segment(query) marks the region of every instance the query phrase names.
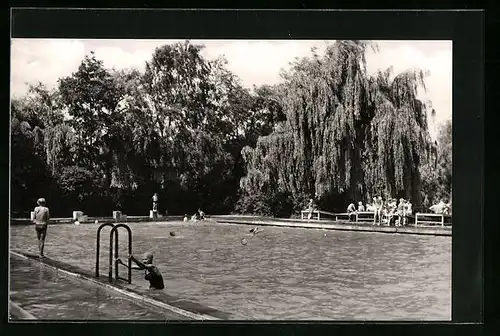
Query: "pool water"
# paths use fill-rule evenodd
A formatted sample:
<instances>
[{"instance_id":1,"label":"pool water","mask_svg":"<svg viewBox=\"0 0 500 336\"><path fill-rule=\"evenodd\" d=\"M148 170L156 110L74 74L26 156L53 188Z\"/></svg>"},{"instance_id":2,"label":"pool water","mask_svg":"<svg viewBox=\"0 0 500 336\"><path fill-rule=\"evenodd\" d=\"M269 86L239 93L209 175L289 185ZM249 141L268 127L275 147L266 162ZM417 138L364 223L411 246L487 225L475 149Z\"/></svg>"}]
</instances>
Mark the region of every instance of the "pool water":
<instances>
[{"instance_id":1,"label":"pool water","mask_svg":"<svg viewBox=\"0 0 500 336\"><path fill-rule=\"evenodd\" d=\"M133 254L140 256L148 250L155 254L154 262L163 274L166 293L200 303L206 306L231 313L233 319L289 320L451 320L451 237L445 237L278 227L265 227L263 232L253 236L249 232L251 226L226 224L169 222L165 223L128 223L133 233ZM45 250L48 257L92 271L95 267L96 224L79 225L61 224L49 226ZM37 254L36 234L33 226L11 226L11 249ZM102 231L100 274L108 274L109 227ZM127 259L126 230L120 230L120 257ZM149 287L142 271L133 271L133 283ZM120 276L126 277L126 270L121 267ZM247 238L247 245L240 244L243 237ZM168 234L172 231L177 234L173 237Z\"/></svg>"}]
</instances>

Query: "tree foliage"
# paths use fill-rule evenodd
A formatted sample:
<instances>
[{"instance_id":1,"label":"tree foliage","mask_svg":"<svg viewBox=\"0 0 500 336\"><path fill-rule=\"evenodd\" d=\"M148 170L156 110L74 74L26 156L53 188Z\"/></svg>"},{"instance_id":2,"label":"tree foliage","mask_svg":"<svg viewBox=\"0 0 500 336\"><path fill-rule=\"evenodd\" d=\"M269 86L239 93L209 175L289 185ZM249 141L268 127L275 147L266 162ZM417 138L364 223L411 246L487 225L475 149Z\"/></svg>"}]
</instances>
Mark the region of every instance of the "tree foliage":
<instances>
[{"instance_id":1,"label":"tree foliage","mask_svg":"<svg viewBox=\"0 0 500 336\"><path fill-rule=\"evenodd\" d=\"M433 144L432 149L429 153L429 157L421 167L422 183L421 193L422 197L422 207L427 210L431 205L437 203L441 200L448 202L452 202L452 126L451 121L446 121L439 130L438 140Z\"/></svg>"},{"instance_id":2,"label":"tree foliage","mask_svg":"<svg viewBox=\"0 0 500 336\"><path fill-rule=\"evenodd\" d=\"M69 216L72 210L80 209L92 215L109 215L112 210L120 209L130 214L148 213L153 192L160 193L160 210L172 214L190 213L201 207L208 213L226 213L233 211L286 217L299 210L314 196L324 210L343 206L346 201L374 196L405 196L418 203L424 195L430 200L451 194L451 123L436 144L431 143L427 129L427 106L417 98L418 89L425 88L425 73L416 69L393 75L391 68L371 76L367 74L365 56L367 50L378 46L366 41L339 41L329 47L321 57L314 50L312 56L296 60L288 71L283 71L280 84L246 88L228 68L225 58L205 59L202 46L185 42L158 47L146 63L144 72L134 69L109 69L92 53L84 57L76 72L60 79L56 88L51 90L40 84L30 86L27 96L12 100L11 136L12 140L12 209L17 214L27 214L38 197L47 197L53 216Z\"/></svg>"},{"instance_id":3,"label":"tree foliage","mask_svg":"<svg viewBox=\"0 0 500 336\"><path fill-rule=\"evenodd\" d=\"M255 142L260 133L268 130L269 118L256 109L254 114L253 107L264 104L240 84L238 78L228 70L224 59L207 60L202 55L203 46L186 42L161 46L153 52L144 72L131 69L109 69L92 53L84 57L76 72L60 79L55 90L50 91L41 84L33 85L26 96L12 101L13 153L19 160L13 160L13 177L20 200L13 202L13 208L25 213L32 207L33 201L47 190L49 182L38 178L36 173L46 173L56 187L51 197L66 199L55 207L54 216L60 211L67 215L74 209L86 208L90 211L108 213L119 207L125 207L129 213L148 212L152 192L160 192L162 209L174 214L194 211L201 205L208 212L231 212L238 195L239 179L244 171L240 153L244 144ZM29 196L29 201L20 201Z\"/></svg>"},{"instance_id":4,"label":"tree foliage","mask_svg":"<svg viewBox=\"0 0 500 336\"><path fill-rule=\"evenodd\" d=\"M366 200L373 196L404 196L416 203L420 203L420 190L421 180L419 168L430 149L430 138L428 133L426 105L418 99L418 88L425 88L424 73L420 70L410 70L393 77L392 68L369 77L366 70L365 54L368 48L377 48L373 44L361 41L338 41L327 48L325 55L321 57L315 54L310 58L298 59L289 71L282 74L284 81L280 91L280 102L287 119L272 133L259 139L254 149L249 147L244 149L247 173L240 183L245 196L274 189L294 195L302 194L317 198L328 209L343 208L346 202L357 200Z\"/></svg>"}]
</instances>

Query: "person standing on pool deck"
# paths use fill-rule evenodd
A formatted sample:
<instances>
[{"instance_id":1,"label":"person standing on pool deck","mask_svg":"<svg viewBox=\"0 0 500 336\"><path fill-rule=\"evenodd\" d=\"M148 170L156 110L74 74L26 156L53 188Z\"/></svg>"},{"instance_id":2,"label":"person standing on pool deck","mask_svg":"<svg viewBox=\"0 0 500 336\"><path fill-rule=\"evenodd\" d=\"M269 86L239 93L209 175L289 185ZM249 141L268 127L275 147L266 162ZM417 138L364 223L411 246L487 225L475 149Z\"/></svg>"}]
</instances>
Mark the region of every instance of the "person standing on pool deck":
<instances>
[{"instance_id":1,"label":"person standing on pool deck","mask_svg":"<svg viewBox=\"0 0 500 336\"><path fill-rule=\"evenodd\" d=\"M152 198L153 202L153 211L158 211L158 207L159 197L157 193L155 193Z\"/></svg>"},{"instance_id":2,"label":"person standing on pool deck","mask_svg":"<svg viewBox=\"0 0 500 336\"><path fill-rule=\"evenodd\" d=\"M311 219L312 217L313 212L315 209L314 199L313 201L312 197L309 201L308 208L309 213L308 214L308 219Z\"/></svg>"},{"instance_id":3,"label":"person standing on pool deck","mask_svg":"<svg viewBox=\"0 0 500 336\"><path fill-rule=\"evenodd\" d=\"M404 226L406 223L406 204L404 199L402 198L400 198L399 203L397 206L398 221L397 222L396 226Z\"/></svg>"},{"instance_id":4,"label":"person standing on pool deck","mask_svg":"<svg viewBox=\"0 0 500 336\"><path fill-rule=\"evenodd\" d=\"M374 218L374 225L378 222L377 226L378 225L380 225L382 221L383 199L380 196L378 197L373 197L374 203L373 205L375 209Z\"/></svg>"},{"instance_id":5,"label":"person standing on pool deck","mask_svg":"<svg viewBox=\"0 0 500 336\"><path fill-rule=\"evenodd\" d=\"M144 254L142 262L137 259L132 255L128 257L139 267L131 267L131 269L141 270L145 270L145 280L148 280L150 283L150 289L164 289L164 285L163 278L160 272L157 267L153 265L153 254L149 252ZM128 265L124 264L121 259L117 258L116 262L128 267Z\"/></svg>"},{"instance_id":6,"label":"person standing on pool deck","mask_svg":"<svg viewBox=\"0 0 500 336\"><path fill-rule=\"evenodd\" d=\"M38 240L39 252L40 257L44 257L44 244L47 232L48 222L50 219L50 215L48 207L45 206L46 202L44 198L39 198L37 201L38 206L34 210L34 217L33 222L34 222Z\"/></svg>"},{"instance_id":7,"label":"person standing on pool deck","mask_svg":"<svg viewBox=\"0 0 500 336\"><path fill-rule=\"evenodd\" d=\"M205 213L200 209L198 209L198 214L200 222L201 221L205 220Z\"/></svg>"}]
</instances>

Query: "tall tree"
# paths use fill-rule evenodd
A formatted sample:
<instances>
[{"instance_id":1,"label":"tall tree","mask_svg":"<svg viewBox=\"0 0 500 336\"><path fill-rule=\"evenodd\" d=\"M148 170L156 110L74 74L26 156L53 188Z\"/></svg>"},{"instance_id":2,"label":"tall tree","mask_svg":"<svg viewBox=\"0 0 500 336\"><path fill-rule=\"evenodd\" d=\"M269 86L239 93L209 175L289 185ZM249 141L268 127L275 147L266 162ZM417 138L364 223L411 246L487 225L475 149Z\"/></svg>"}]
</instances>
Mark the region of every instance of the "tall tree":
<instances>
[{"instance_id":1,"label":"tall tree","mask_svg":"<svg viewBox=\"0 0 500 336\"><path fill-rule=\"evenodd\" d=\"M109 71L105 69L102 61L97 60L93 52L84 58L77 71L70 76L59 79L59 89L62 104L71 117L69 123L74 129L78 147L77 155L79 164L91 170L98 169L102 170L108 185L110 185L112 164L111 155L105 142L105 136L113 132L116 124L120 122L120 115L116 108L123 96L123 91Z\"/></svg>"},{"instance_id":2,"label":"tall tree","mask_svg":"<svg viewBox=\"0 0 500 336\"><path fill-rule=\"evenodd\" d=\"M440 125L437 140L433 145L428 157L420 168L422 179L422 184L421 193L423 201L422 207L427 208L443 199L446 202L451 201L452 197L452 126L451 119Z\"/></svg>"},{"instance_id":3,"label":"tall tree","mask_svg":"<svg viewBox=\"0 0 500 336\"><path fill-rule=\"evenodd\" d=\"M287 120L270 135L259 138L254 149L245 147L244 154L247 164L247 175L240 182L246 196L275 188L282 192L292 194L294 199L305 199L299 195L317 196L326 208L343 207L345 202L377 195L391 196L404 195L418 203L420 187L419 164L429 146L429 139L426 121L426 107L417 97L417 89L423 86L423 73L418 70L405 72L392 78L391 70L381 72L375 77L367 76L365 54L368 48L378 49L376 45L362 41L338 41L328 47L323 58L317 55L297 60L290 71L283 73L284 82L281 91L280 102Z\"/></svg>"}]
</instances>

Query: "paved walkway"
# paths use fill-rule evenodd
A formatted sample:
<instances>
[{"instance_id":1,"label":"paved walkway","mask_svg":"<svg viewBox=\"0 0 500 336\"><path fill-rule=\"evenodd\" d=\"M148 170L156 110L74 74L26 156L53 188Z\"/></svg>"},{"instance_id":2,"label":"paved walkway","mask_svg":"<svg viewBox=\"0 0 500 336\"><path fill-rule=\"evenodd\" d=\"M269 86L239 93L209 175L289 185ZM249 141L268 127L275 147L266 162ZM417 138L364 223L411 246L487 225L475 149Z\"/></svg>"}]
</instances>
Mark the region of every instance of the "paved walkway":
<instances>
[{"instance_id":1,"label":"paved walkway","mask_svg":"<svg viewBox=\"0 0 500 336\"><path fill-rule=\"evenodd\" d=\"M171 320L190 320L188 317L142 303L136 301L84 280L77 279L54 270L37 261L24 259L10 254L10 299L18 308L40 320ZM19 315L15 311L11 310L12 315ZM19 319L27 318L24 316L15 316Z\"/></svg>"}]
</instances>

